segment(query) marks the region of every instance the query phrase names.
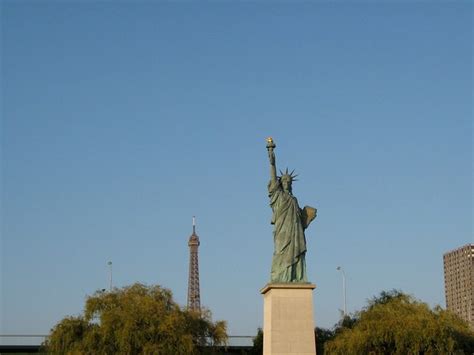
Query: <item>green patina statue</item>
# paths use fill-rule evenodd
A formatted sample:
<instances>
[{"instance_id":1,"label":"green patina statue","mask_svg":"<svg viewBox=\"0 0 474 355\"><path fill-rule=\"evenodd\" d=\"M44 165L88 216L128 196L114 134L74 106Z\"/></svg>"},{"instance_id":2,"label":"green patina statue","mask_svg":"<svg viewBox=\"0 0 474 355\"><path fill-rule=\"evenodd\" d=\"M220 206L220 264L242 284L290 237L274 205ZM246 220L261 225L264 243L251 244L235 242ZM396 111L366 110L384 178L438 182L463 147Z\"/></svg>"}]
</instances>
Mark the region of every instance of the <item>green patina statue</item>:
<instances>
[{"instance_id":1,"label":"green patina statue","mask_svg":"<svg viewBox=\"0 0 474 355\"><path fill-rule=\"evenodd\" d=\"M267 147L270 164L270 180L268 187L270 203L273 213L271 222L274 226L273 236L274 238L274 249L271 272L271 283L308 282L307 277L305 260L306 248L305 230L316 216L317 209L307 206L301 209L296 198L292 193L292 183L297 175L293 175L293 172L289 173L287 168L285 173L281 172L281 176L277 176L276 169L274 149L276 146L272 138L267 138Z\"/></svg>"}]
</instances>

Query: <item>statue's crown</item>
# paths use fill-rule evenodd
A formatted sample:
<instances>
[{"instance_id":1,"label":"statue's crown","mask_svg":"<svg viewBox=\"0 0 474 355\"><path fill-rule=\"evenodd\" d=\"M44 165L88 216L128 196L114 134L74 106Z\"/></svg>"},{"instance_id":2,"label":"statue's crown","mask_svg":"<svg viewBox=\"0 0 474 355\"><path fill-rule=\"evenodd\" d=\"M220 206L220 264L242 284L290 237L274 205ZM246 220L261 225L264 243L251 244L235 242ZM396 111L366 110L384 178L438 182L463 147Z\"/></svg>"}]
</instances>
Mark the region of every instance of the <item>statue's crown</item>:
<instances>
[{"instance_id":1,"label":"statue's crown","mask_svg":"<svg viewBox=\"0 0 474 355\"><path fill-rule=\"evenodd\" d=\"M298 175L299 174L294 174L295 169L290 172L289 173L288 169L287 167L285 173L284 173L280 170L281 177L280 175L279 177L280 181L283 177L283 179L288 179L293 182L293 181L297 181L297 179L295 179Z\"/></svg>"}]
</instances>

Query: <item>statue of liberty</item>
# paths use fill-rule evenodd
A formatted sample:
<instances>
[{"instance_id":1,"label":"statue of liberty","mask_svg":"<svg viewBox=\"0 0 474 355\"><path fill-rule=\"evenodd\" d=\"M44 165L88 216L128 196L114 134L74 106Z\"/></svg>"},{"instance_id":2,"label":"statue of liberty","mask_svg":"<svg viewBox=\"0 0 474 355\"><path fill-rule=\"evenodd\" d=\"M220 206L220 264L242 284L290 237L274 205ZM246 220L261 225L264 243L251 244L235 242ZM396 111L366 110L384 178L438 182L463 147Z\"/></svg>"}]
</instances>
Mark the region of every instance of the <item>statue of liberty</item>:
<instances>
[{"instance_id":1,"label":"statue of liberty","mask_svg":"<svg viewBox=\"0 0 474 355\"><path fill-rule=\"evenodd\" d=\"M285 173L281 172L281 176L277 176L274 151L275 145L272 138L267 138L267 147L270 164L270 181L268 185L268 189L271 207L273 212L271 222L274 226L273 234L274 240L274 250L271 271L271 283L308 282L307 278L305 258L306 250L306 241L304 232L316 215L317 209L307 206L302 209L299 207L297 199L292 195L292 183L297 175L293 175L293 170L290 174L287 168Z\"/></svg>"}]
</instances>

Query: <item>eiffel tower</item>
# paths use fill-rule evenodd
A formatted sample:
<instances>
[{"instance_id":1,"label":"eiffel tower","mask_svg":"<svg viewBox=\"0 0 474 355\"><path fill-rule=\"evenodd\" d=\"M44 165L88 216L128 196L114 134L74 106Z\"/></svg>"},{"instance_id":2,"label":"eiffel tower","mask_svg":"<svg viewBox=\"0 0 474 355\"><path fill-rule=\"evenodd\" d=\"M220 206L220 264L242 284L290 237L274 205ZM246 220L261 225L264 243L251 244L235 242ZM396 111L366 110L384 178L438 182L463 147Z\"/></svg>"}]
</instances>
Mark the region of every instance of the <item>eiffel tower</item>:
<instances>
[{"instance_id":1,"label":"eiffel tower","mask_svg":"<svg viewBox=\"0 0 474 355\"><path fill-rule=\"evenodd\" d=\"M188 245L190 250L189 269L188 288L187 309L195 311L200 311L200 297L199 274L198 251L199 244L200 246L199 238L196 233L195 218L193 215L193 232L189 239Z\"/></svg>"}]
</instances>

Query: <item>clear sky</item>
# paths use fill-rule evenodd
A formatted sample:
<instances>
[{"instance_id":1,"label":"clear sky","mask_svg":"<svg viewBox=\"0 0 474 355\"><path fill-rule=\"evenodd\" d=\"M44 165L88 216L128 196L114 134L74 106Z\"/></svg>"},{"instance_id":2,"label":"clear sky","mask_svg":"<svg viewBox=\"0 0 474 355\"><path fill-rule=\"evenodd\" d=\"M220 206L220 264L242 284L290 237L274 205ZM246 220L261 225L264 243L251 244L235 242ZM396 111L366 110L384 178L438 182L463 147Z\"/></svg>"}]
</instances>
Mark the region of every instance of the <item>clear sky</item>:
<instances>
[{"instance_id":1,"label":"clear sky","mask_svg":"<svg viewBox=\"0 0 474 355\"><path fill-rule=\"evenodd\" d=\"M346 270L348 309L352 312L364 306L368 298L395 287L431 304L444 304L442 253L473 241L472 175L473 7L471 2L323 2L249 1L223 2L1 1L1 333L44 334L62 317L81 313L86 296L108 286L108 260L112 261L115 287L139 282L169 287L180 304L186 303L189 252L187 243L192 230L192 216L196 214L200 248L201 301L213 311L214 319L227 319L231 335L254 335L263 318L263 301L259 291L269 279L273 243L267 192L269 172L265 138L273 135L276 145L277 168L295 168L300 177L292 189L300 204L318 207L318 216L307 231L307 264L309 279L317 285L314 295L316 325L329 328L338 321L342 307L342 275L335 269L339 264Z\"/></svg>"}]
</instances>

